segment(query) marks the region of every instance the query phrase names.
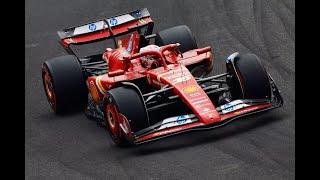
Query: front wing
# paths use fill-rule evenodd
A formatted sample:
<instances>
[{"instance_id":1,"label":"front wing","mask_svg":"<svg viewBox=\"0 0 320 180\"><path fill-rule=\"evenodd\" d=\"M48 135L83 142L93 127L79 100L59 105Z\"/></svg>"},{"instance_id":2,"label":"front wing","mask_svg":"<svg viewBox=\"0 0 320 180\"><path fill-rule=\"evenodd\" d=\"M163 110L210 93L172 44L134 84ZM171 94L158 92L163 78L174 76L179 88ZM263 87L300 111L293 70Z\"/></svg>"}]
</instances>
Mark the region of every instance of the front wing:
<instances>
[{"instance_id":1,"label":"front wing","mask_svg":"<svg viewBox=\"0 0 320 180\"><path fill-rule=\"evenodd\" d=\"M220 114L221 118L220 122L211 124L205 124L199 121L197 117L193 114L189 114L172 117L163 120L151 126L137 132L132 135L134 144L141 144L147 142L157 140L166 137L186 132L198 130L208 130L220 127L227 124L232 121L238 118L250 115L256 113L280 107L283 105L283 100L278 89L277 88L272 79L272 91L273 91L271 100L263 99L251 99L235 100L227 104L218 107L217 110Z\"/></svg>"}]
</instances>

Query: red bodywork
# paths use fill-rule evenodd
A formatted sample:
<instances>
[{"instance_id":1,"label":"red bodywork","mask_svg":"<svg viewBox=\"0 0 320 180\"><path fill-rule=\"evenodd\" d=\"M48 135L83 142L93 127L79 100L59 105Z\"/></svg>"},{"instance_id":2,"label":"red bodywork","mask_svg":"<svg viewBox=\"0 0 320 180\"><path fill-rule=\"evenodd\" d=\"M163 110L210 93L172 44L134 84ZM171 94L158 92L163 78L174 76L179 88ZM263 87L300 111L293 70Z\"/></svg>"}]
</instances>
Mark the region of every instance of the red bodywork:
<instances>
[{"instance_id":1,"label":"red bodywork","mask_svg":"<svg viewBox=\"0 0 320 180\"><path fill-rule=\"evenodd\" d=\"M210 46L192 50L179 54L175 49L179 44L170 44L162 47L157 51L139 52L140 35L137 31L133 31L117 41L117 48L113 49L107 48L102 57L107 63L109 68L108 73L98 76L91 76L87 78L87 85L94 102L97 104L104 99L107 91L118 86L120 82L127 81L131 81L142 78L150 85L159 89L165 86L173 87L173 91L197 117L197 121L189 123L157 130L144 134L133 137L131 132L126 133L128 137L132 139L136 143L143 142L152 139L194 128L203 126L204 127L221 122L248 112L263 109L267 109L271 107L271 103L260 104L242 108L228 113L219 113L209 97L199 85L186 66L205 61L209 71L211 70L213 58ZM112 27L112 30L106 28L93 32L81 34L75 36L65 37L61 37L61 44L67 49L70 44L79 44L107 38L111 36L122 35L130 29L141 26L147 25L153 23L151 18L148 16L138 20L134 20ZM147 55L159 56L161 66L154 69L143 67L140 58ZM129 127L128 122L124 116L120 112L119 116L120 126L124 126Z\"/></svg>"},{"instance_id":2,"label":"red bodywork","mask_svg":"<svg viewBox=\"0 0 320 180\"><path fill-rule=\"evenodd\" d=\"M115 36L128 31L128 28L134 28L132 27L142 26L153 22L151 18L150 17L146 17L139 20L132 21L122 24L119 25L112 28L112 33L107 29L105 29L98 31L90 33L81 34L77 36L72 37L63 39L61 43L65 46L69 46L70 44L85 43L99 39L107 38L113 35L114 36Z\"/></svg>"},{"instance_id":3,"label":"red bodywork","mask_svg":"<svg viewBox=\"0 0 320 180\"><path fill-rule=\"evenodd\" d=\"M87 84L89 85L92 96L95 97L95 102L97 103L102 100L106 92L110 89L114 88L119 82L126 81L130 81L141 78L146 78L146 80L149 84L160 88L165 85L171 85L174 87L174 91L184 97L191 107L192 99L192 95L183 92L183 88L189 86L197 86L197 92L193 93L202 93L203 97L207 97L200 87L199 87L189 71L185 66L201 62L202 61L206 61L211 69L212 59L211 48L207 47L193 50L183 53L183 57L173 51L167 50L163 53L167 60L164 64L165 65L155 69L144 68L141 64L140 58L134 56L139 55L138 50L139 36L137 33L133 33L120 40L122 45L117 49L107 49L103 56L109 67L109 72L106 74L98 76L92 76L87 79ZM131 52L127 52L128 46L132 46ZM124 60L130 56L132 56L130 60ZM165 48L173 45L168 45L160 48ZM182 78L188 78L188 80L180 79ZM153 53L150 51L145 54ZM153 52L156 54L159 52ZM213 109L215 107L209 107ZM177 81L182 81L178 83ZM200 111L198 110L200 116Z\"/></svg>"},{"instance_id":4,"label":"red bodywork","mask_svg":"<svg viewBox=\"0 0 320 180\"><path fill-rule=\"evenodd\" d=\"M87 82L90 86L89 90L94 100L97 104L103 99L107 91L117 86L119 82L126 81L131 81L139 78L143 78L151 85L160 89L161 88L167 85L173 87L173 92L191 109L198 119L198 121L191 123L164 129L137 137L133 141L137 143L160 136L177 132L187 129L214 124L249 111L271 107L273 105L270 103L243 108L238 111L223 114L219 114L211 100L203 90L186 67L186 66L204 61L211 65L213 60L210 46L185 52L182 56L172 50L177 45L173 44L160 47L160 53L151 51L144 54L142 53L138 53L138 46L139 38L138 34L134 33L121 40L123 45L116 50L107 49L103 56L109 65L109 72L106 74L98 76L92 76L87 79ZM159 54L160 57L162 49L169 49L164 51L162 53L166 60L162 66L155 69L144 68L141 64L141 60L140 56L147 54ZM128 125L126 118L122 116L119 123ZM126 51L130 45L133 47L131 52ZM132 138L132 133L126 134Z\"/></svg>"}]
</instances>

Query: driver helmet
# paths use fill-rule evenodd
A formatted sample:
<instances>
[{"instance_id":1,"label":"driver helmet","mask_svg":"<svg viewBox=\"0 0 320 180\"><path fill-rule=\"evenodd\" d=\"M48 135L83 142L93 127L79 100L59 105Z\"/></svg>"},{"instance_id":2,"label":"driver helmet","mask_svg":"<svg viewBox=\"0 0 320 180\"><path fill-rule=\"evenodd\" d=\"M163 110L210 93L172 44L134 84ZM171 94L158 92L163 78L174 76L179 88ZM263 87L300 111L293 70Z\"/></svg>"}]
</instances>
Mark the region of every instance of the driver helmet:
<instances>
[{"instance_id":1,"label":"driver helmet","mask_svg":"<svg viewBox=\"0 0 320 180\"><path fill-rule=\"evenodd\" d=\"M158 57L152 55L148 55L140 58L141 59L141 63L143 67L148 68L156 68L160 66L159 59ZM141 48L139 52L143 52L152 50L155 51L159 51L160 49L160 47L156 45L150 45L146 46L142 48Z\"/></svg>"},{"instance_id":2,"label":"driver helmet","mask_svg":"<svg viewBox=\"0 0 320 180\"><path fill-rule=\"evenodd\" d=\"M141 48L140 51L140 52L151 51L149 50L159 51L160 49L160 47L156 45L148 45L146 46Z\"/></svg>"}]
</instances>

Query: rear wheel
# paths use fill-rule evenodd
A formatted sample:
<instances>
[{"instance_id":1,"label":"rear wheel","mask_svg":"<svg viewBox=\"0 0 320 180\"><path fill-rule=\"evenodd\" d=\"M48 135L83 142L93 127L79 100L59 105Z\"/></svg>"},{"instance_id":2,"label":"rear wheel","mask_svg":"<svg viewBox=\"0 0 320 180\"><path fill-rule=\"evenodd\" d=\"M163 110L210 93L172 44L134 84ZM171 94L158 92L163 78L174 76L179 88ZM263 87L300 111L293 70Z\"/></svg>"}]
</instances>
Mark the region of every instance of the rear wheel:
<instances>
[{"instance_id":1,"label":"rear wheel","mask_svg":"<svg viewBox=\"0 0 320 180\"><path fill-rule=\"evenodd\" d=\"M183 53L190 50L197 49L198 47L196 40L191 31L189 27L185 25L179 25L181 26L177 26L166 29L159 32L156 37L156 45L160 46L177 43L180 43L180 46L177 48ZM212 63L208 64L208 61L202 61L202 62L188 66L188 68L195 78L196 77L203 77L210 73L210 72L212 68Z\"/></svg>"},{"instance_id":2,"label":"rear wheel","mask_svg":"<svg viewBox=\"0 0 320 180\"><path fill-rule=\"evenodd\" d=\"M178 48L182 53L193 49L197 49L198 47L195 38L192 33L189 27L185 25L179 25L181 26L177 26L166 29L159 32L158 32L155 40L156 45L161 46L165 45L170 44L180 43L180 46Z\"/></svg>"},{"instance_id":3,"label":"rear wheel","mask_svg":"<svg viewBox=\"0 0 320 180\"><path fill-rule=\"evenodd\" d=\"M44 89L49 103L54 112L59 113L64 113L72 111L76 111L84 108L87 102L87 90L81 67L76 57L69 55L51 59L45 62L42 67L42 76Z\"/></svg>"},{"instance_id":4,"label":"rear wheel","mask_svg":"<svg viewBox=\"0 0 320 180\"><path fill-rule=\"evenodd\" d=\"M128 144L128 139L130 139L131 133L133 133L143 129L149 126L148 118L145 106L141 95L138 89L134 87L128 86L122 86L109 90L107 93L107 99L105 107L105 117L107 126L107 130L115 144L120 145Z\"/></svg>"},{"instance_id":5,"label":"rear wheel","mask_svg":"<svg viewBox=\"0 0 320 180\"><path fill-rule=\"evenodd\" d=\"M231 88L231 95L233 99L271 99L271 88L268 74L265 69L261 63L260 59L254 54L245 54L243 55L238 55L234 58L232 63L231 61L227 63L227 70L231 77L227 78L228 84Z\"/></svg>"}]
</instances>

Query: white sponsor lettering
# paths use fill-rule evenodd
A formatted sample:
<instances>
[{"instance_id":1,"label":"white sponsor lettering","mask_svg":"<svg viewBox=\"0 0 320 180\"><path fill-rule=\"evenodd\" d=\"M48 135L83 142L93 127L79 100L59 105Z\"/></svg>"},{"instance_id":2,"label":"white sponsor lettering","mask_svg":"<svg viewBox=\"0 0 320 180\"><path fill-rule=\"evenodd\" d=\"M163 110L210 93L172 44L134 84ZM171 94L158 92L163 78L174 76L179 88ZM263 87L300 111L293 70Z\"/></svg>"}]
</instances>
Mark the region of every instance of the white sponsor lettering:
<instances>
[{"instance_id":1,"label":"white sponsor lettering","mask_svg":"<svg viewBox=\"0 0 320 180\"><path fill-rule=\"evenodd\" d=\"M194 105L199 104L205 102L209 101L207 100L209 99L205 99L203 100L198 101L191 103Z\"/></svg>"},{"instance_id":2,"label":"white sponsor lettering","mask_svg":"<svg viewBox=\"0 0 320 180\"><path fill-rule=\"evenodd\" d=\"M160 126L159 130L162 129L163 129L176 126L187 124L197 121L196 116L193 114L186 114L188 115L184 115L172 117L166 119L162 121L162 125Z\"/></svg>"},{"instance_id":3,"label":"white sponsor lettering","mask_svg":"<svg viewBox=\"0 0 320 180\"><path fill-rule=\"evenodd\" d=\"M202 108L202 112L205 112L212 111L212 110L208 108L204 108L203 110Z\"/></svg>"},{"instance_id":4,"label":"white sponsor lettering","mask_svg":"<svg viewBox=\"0 0 320 180\"><path fill-rule=\"evenodd\" d=\"M234 101L233 101L229 103L225 104L219 107L222 109L222 113L228 113L242 108L250 106L248 104L244 104L242 100L236 100Z\"/></svg>"},{"instance_id":5,"label":"white sponsor lettering","mask_svg":"<svg viewBox=\"0 0 320 180\"><path fill-rule=\"evenodd\" d=\"M208 98L204 96L202 97L200 97L192 99L192 102L196 102L203 99L204 99Z\"/></svg>"},{"instance_id":6,"label":"white sponsor lettering","mask_svg":"<svg viewBox=\"0 0 320 180\"><path fill-rule=\"evenodd\" d=\"M184 76L182 77L181 77L174 79L172 84L175 84L186 81L191 79L191 77L189 76Z\"/></svg>"},{"instance_id":7,"label":"white sponsor lettering","mask_svg":"<svg viewBox=\"0 0 320 180\"><path fill-rule=\"evenodd\" d=\"M112 26L113 26L117 26L116 25L128 22L134 19L134 17L130 16L132 15L126 14L124 15L112 18L107 19L107 20L112 28Z\"/></svg>"},{"instance_id":8,"label":"white sponsor lettering","mask_svg":"<svg viewBox=\"0 0 320 180\"><path fill-rule=\"evenodd\" d=\"M93 23L78 27L75 28L74 31L73 35L76 35L83 34L96 31L101 30L104 28L105 24L105 22L103 21L100 21Z\"/></svg>"},{"instance_id":9,"label":"white sponsor lettering","mask_svg":"<svg viewBox=\"0 0 320 180\"><path fill-rule=\"evenodd\" d=\"M83 26L77 27L74 30L73 36L74 35L78 35L92 32L104 29L104 28L108 28L108 26L106 22L102 20L103 21L100 21L88 24ZM109 23L110 27L117 26L115 25L121 24L134 20L134 19L135 18L128 14L127 14L107 19L108 23Z\"/></svg>"},{"instance_id":10,"label":"white sponsor lettering","mask_svg":"<svg viewBox=\"0 0 320 180\"><path fill-rule=\"evenodd\" d=\"M158 81L160 81L160 77L170 75L178 74L182 76L182 74L188 75L188 72L187 72L182 69L177 69L175 70L171 70L167 72L160 74L157 76Z\"/></svg>"},{"instance_id":11,"label":"white sponsor lettering","mask_svg":"<svg viewBox=\"0 0 320 180\"><path fill-rule=\"evenodd\" d=\"M189 96L192 97L196 97L201 95L201 93L200 92L196 92L194 93L190 93Z\"/></svg>"}]
</instances>

